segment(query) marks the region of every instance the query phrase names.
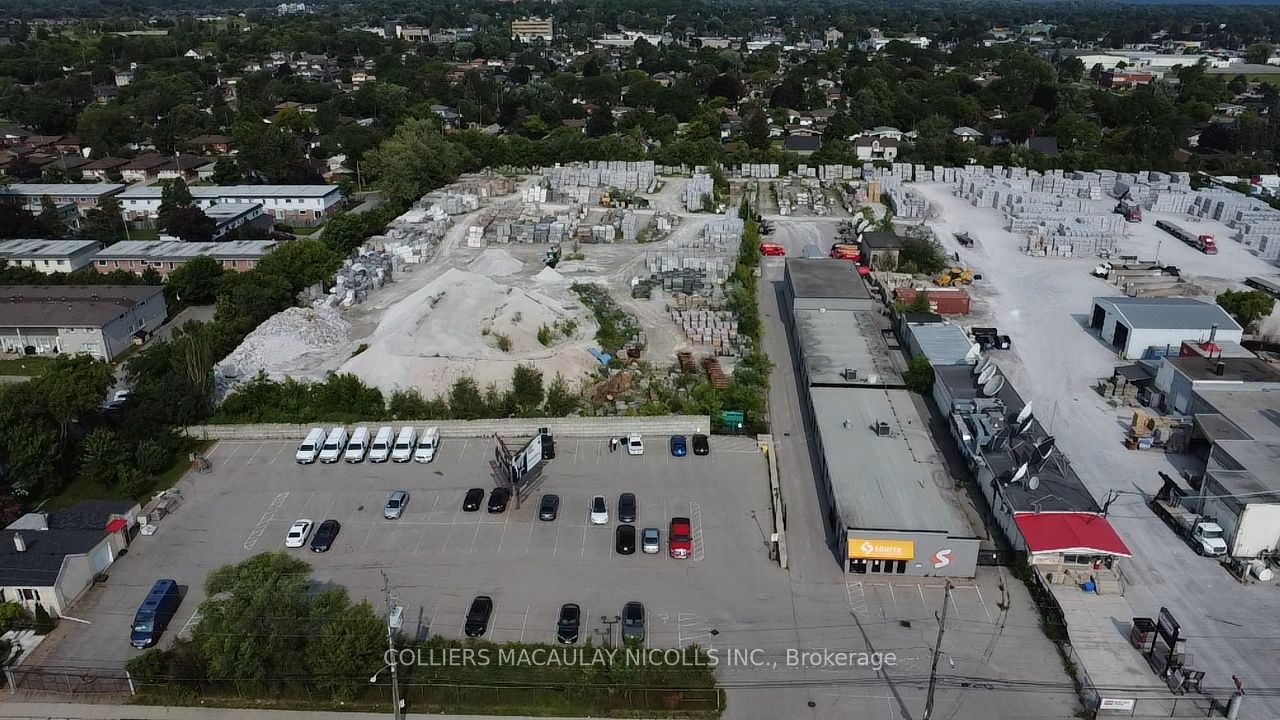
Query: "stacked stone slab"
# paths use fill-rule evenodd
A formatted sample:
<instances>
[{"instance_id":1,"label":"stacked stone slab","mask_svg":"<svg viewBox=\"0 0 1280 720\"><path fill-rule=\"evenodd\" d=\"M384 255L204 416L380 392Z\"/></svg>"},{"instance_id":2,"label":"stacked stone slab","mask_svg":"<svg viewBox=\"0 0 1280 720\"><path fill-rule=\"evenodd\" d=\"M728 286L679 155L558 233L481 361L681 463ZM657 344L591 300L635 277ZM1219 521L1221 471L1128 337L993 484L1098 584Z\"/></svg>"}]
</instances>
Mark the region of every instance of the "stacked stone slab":
<instances>
[{"instance_id":1,"label":"stacked stone slab","mask_svg":"<svg viewBox=\"0 0 1280 720\"><path fill-rule=\"evenodd\" d=\"M707 199L713 196L714 190L714 179L707 173L696 173L685 185L684 189L683 200L686 210L697 211L702 209Z\"/></svg>"},{"instance_id":2,"label":"stacked stone slab","mask_svg":"<svg viewBox=\"0 0 1280 720\"><path fill-rule=\"evenodd\" d=\"M738 323L733 312L725 310L691 309L672 307L669 311L672 320L681 328L685 335L694 345L711 348L719 354L733 354L738 341Z\"/></svg>"},{"instance_id":3,"label":"stacked stone slab","mask_svg":"<svg viewBox=\"0 0 1280 720\"><path fill-rule=\"evenodd\" d=\"M630 162L626 161L591 161L585 164L578 163L562 166L543 168L542 173L547 179L551 190L562 190L573 187L610 188L634 192L648 191L654 186L655 164L651 161Z\"/></svg>"}]
</instances>

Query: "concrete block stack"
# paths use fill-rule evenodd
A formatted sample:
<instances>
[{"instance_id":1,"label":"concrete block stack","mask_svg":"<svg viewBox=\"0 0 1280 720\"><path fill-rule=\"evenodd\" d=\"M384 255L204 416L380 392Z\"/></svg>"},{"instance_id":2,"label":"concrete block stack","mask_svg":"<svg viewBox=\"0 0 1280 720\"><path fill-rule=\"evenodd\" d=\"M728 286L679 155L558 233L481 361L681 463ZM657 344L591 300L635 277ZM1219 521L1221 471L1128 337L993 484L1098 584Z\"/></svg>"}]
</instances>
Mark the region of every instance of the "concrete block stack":
<instances>
[{"instance_id":1,"label":"concrete block stack","mask_svg":"<svg viewBox=\"0 0 1280 720\"><path fill-rule=\"evenodd\" d=\"M414 207L391 222L383 235L373 237L365 244L369 248L393 254L399 263L416 264L429 259L450 225L448 215L438 206L433 205L427 208Z\"/></svg>"},{"instance_id":2,"label":"concrete block stack","mask_svg":"<svg viewBox=\"0 0 1280 720\"><path fill-rule=\"evenodd\" d=\"M522 192L521 200L526 203L543 203L547 202L548 196L548 189L545 185L539 184L526 186Z\"/></svg>"},{"instance_id":3,"label":"concrete block stack","mask_svg":"<svg viewBox=\"0 0 1280 720\"><path fill-rule=\"evenodd\" d=\"M702 209L707 198L712 197L714 192L714 179L707 173L697 173L685 184L683 199L686 210L693 211L698 211Z\"/></svg>"},{"instance_id":4,"label":"concrete block stack","mask_svg":"<svg viewBox=\"0 0 1280 720\"><path fill-rule=\"evenodd\" d=\"M642 225L639 217L636 213L629 211L623 211L619 220L619 227L621 239L627 241L632 241L636 240Z\"/></svg>"},{"instance_id":5,"label":"concrete block stack","mask_svg":"<svg viewBox=\"0 0 1280 720\"><path fill-rule=\"evenodd\" d=\"M724 310L688 309L673 307L670 311L671 318L682 330L687 338L695 345L712 348L719 354L735 354L738 343L738 324L733 312Z\"/></svg>"},{"instance_id":6,"label":"concrete block stack","mask_svg":"<svg viewBox=\"0 0 1280 720\"><path fill-rule=\"evenodd\" d=\"M479 225L473 225L467 228L466 241L466 246L473 248L481 248L486 247L487 243L484 237L484 227Z\"/></svg>"},{"instance_id":7,"label":"concrete block stack","mask_svg":"<svg viewBox=\"0 0 1280 720\"><path fill-rule=\"evenodd\" d=\"M823 165L818 167L819 172L818 175L819 179L825 182L836 182L850 180L860 179L861 175L861 169L850 165Z\"/></svg>"},{"instance_id":8,"label":"concrete block stack","mask_svg":"<svg viewBox=\"0 0 1280 720\"><path fill-rule=\"evenodd\" d=\"M652 161L631 162L627 161L591 161L585 164L577 163L569 165L543 168L542 173L547 179L552 190L561 190L572 187L605 188L613 188L634 192L646 192L652 189L656 175L656 168Z\"/></svg>"},{"instance_id":9,"label":"concrete block stack","mask_svg":"<svg viewBox=\"0 0 1280 720\"><path fill-rule=\"evenodd\" d=\"M391 281L395 256L391 253L366 249L362 249L356 257L346 259L336 274L334 285L325 304L347 307L364 301L371 292Z\"/></svg>"}]
</instances>

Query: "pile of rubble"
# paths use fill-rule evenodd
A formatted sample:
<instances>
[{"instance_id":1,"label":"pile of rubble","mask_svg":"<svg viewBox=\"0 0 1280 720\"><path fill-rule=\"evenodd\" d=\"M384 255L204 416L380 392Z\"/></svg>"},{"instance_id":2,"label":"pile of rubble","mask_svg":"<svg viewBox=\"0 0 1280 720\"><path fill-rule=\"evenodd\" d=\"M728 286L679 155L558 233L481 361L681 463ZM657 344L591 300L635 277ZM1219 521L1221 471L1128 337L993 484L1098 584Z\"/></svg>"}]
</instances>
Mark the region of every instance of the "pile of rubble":
<instances>
[{"instance_id":1,"label":"pile of rubble","mask_svg":"<svg viewBox=\"0 0 1280 720\"><path fill-rule=\"evenodd\" d=\"M289 308L270 317L245 337L239 346L214 367L215 397L221 397L236 384L252 380L260 371L274 379L281 379L287 375L297 378L306 374L309 359L315 359L315 376L323 376L322 364L334 348L348 342L350 326L334 307L323 306L314 308Z\"/></svg>"}]
</instances>

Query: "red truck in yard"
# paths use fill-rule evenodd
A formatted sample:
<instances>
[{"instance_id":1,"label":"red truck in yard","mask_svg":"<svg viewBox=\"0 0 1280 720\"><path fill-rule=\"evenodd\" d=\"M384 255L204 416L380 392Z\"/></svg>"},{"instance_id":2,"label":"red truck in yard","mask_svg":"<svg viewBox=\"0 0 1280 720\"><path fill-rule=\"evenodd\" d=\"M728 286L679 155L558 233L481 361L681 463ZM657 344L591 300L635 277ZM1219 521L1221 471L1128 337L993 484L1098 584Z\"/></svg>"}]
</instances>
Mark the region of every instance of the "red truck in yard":
<instances>
[{"instance_id":1,"label":"red truck in yard","mask_svg":"<svg viewBox=\"0 0 1280 720\"><path fill-rule=\"evenodd\" d=\"M1173 223L1163 220L1156 221L1156 227L1162 230L1205 254L1212 255L1218 254L1214 236L1206 234L1195 234Z\"/></svg>"}]
</instances>

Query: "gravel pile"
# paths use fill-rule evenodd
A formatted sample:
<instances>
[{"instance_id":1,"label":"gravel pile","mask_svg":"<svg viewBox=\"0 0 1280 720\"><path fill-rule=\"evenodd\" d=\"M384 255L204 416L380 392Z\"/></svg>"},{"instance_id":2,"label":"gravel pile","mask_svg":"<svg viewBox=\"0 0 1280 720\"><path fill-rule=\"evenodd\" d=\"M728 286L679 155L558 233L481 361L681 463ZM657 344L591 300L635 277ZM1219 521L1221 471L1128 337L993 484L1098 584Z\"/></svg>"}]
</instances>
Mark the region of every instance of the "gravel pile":
<instances>
[{"instance_id":1,"label":"gravel pile","mask_svg":"<svg viewBox=\"0 0 1280 720\"><path fill-rule=\"evenodd\" d=\"M334 307L303 308L293 307L278 313L267 320L247 336L237 348L215 367L215 386L220 397L236 384L250 380L261 371L275 379L282 379L286 375L296 378L323 377L323 361L332 356L332 350L348 341L350 326Z\"/></svg>"}]
</instances>

